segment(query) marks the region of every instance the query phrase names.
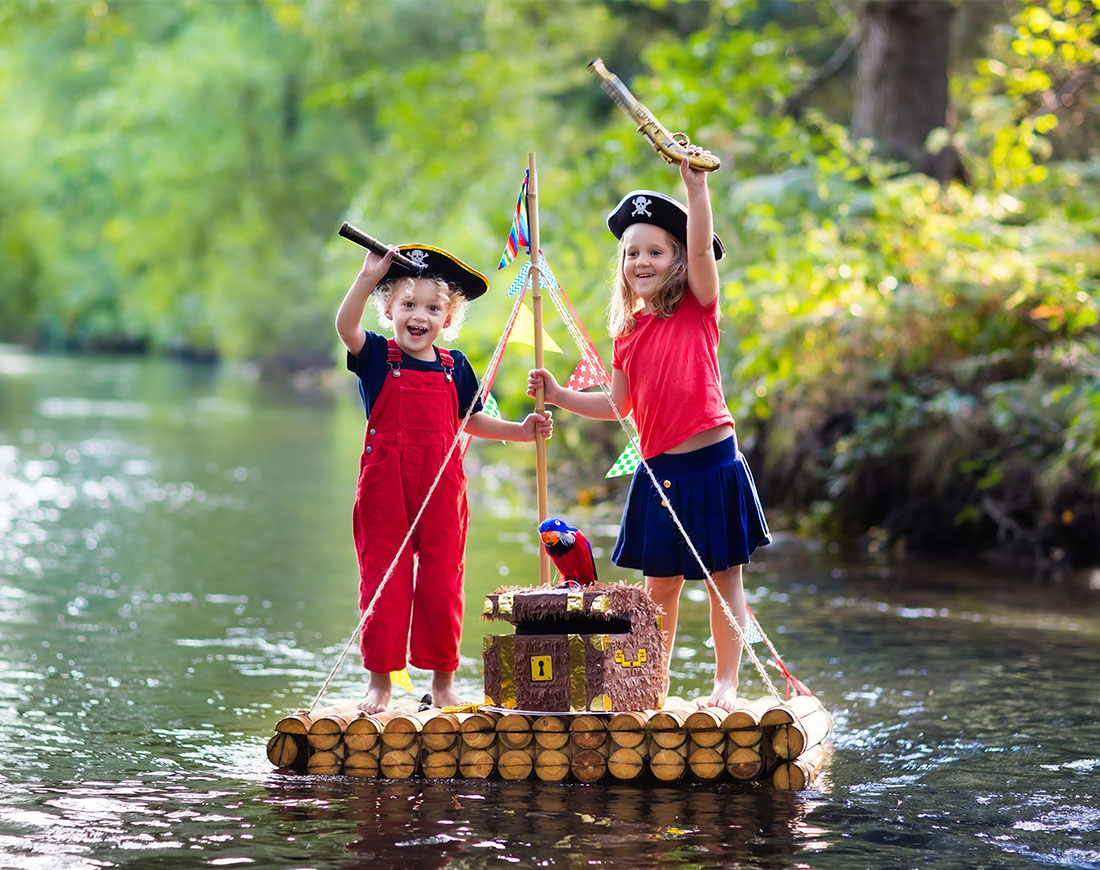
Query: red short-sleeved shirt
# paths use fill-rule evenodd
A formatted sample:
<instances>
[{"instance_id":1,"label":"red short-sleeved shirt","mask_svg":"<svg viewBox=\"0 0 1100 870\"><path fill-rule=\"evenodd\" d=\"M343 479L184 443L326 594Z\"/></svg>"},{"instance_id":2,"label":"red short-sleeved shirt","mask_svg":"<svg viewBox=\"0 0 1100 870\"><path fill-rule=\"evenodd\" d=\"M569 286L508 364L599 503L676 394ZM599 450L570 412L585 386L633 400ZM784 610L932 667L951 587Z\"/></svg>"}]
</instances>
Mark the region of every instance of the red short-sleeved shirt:
<instances>
[{"instance_id":1,"label":"red short-sleeved shirt","mask_svg":"<svg viewBox=\"0 0 1100 870\"><path fill-rule=\"evenodd\" d=\"M635 330L614 340L612 366L623 371L629 381L629 394L641 442L641 454L647 459L671 449L697 433L725 423L734 424L724 398L717 357L719 338L717 323L717 302L704 308L689 288L673 315L665 320L653 314L637 315Z\"/></svg>"}]
</instances>

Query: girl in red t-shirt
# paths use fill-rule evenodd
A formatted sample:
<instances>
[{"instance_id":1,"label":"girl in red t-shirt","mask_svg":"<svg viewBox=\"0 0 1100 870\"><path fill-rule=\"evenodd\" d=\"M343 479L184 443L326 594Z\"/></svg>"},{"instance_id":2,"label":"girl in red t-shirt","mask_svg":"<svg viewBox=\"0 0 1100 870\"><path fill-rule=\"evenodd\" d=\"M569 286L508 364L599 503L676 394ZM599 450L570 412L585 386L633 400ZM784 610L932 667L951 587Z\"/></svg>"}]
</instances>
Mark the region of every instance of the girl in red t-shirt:
<instances>
[{"instance_id":1,"label":"girl in red t-shirt","mask_svg":"<svg viewBox=\"0 0 1100 870\"><path fill-rule=\"evenodd\" d=\"M710 574L710 621L716 656L714 687L704 704L731 710L736 699L741 651L739 633L729 622L715 594L723 597L743 630L747 619L741 568L757 547L771 540L748 465L737 447L734 422L724 401L717 356L719 280L716 261L725 254L720 239L715 235L706 173L693 170L685 159L679 169L687 194L687 207L661 193L639 189L625 196L607 218L608 227L621 242L608 323L614 342L610 396L614 411L603 391L584 392L563 388L545 368L529 374L528 395L542 385L546 402L587 417L610 420L633 412L641 441L641 453L661 485L657 492L642 465L635 471L612 560L618 566L643 570L650 595L663 609L666 647L670 660L675 636L680 592L686 579L704 579L704 573L668 512L671 504Z\"/></svg>"}]
</instances>

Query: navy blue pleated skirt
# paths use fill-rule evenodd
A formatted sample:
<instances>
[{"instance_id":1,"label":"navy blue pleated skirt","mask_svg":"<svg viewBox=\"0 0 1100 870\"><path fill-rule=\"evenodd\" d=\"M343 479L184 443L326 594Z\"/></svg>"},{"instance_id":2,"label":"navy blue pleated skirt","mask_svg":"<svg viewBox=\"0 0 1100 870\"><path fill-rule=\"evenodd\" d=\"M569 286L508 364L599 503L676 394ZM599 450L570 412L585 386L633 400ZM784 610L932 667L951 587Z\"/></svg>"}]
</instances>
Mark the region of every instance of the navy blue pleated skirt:
<instances>
[{"instance_id":1,"label":"navy blue pleated skirt","mask_svg":"<svg viewBox=\"0 0 1100 870\"><path fill-rule=\"evenodd\" d=\"M658 492L641 464L634 473L612 561L620 567L642 570L646 576L663 577L683 576L687 579L704 580L704 574L663 502L668 499L710 573L749 562L755 548L770 543L770 535L753 479L744 456L738 450L735 435L721 442L684 454L661 454L647 461L661 487Z\"/></svg>"}]
</instances>

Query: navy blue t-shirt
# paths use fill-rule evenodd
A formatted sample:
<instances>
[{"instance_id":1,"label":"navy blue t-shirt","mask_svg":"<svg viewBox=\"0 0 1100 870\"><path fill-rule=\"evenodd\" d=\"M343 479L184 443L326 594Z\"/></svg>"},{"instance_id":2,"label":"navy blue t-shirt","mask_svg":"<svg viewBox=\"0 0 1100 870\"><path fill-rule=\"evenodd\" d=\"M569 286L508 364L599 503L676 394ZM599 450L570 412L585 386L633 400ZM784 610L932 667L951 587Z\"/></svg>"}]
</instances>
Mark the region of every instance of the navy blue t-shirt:
<instances>
[{"instance_id":1,"label":"navy blue t-shirt","mask_svg":"<svg viewBox=\"0 0 1100 870\"><path fill-rule=\"evenodd\" d=\"M366 413L368 417L387 377L391 377L388 361L388 338L366 330L366 339L359 355L347 354L347 369L359 376L359 387ZM475 374L467 358L459 351L449 348L454 364L454 382L458 399L458 417L463 418L477 392L479 384ZM401 369L413 371L443 372L437 349L435 362L429 362L416 359L402 352ZM479 400L474 407L474 414L483 411L483 403Z\"/></svg>"}]
</instances>

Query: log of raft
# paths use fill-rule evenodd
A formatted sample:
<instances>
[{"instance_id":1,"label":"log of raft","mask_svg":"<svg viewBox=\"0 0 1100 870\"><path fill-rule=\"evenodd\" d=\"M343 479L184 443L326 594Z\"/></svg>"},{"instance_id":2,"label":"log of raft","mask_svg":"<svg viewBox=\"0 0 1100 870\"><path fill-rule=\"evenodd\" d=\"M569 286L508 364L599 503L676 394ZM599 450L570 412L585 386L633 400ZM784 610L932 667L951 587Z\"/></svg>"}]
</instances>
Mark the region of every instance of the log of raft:
<instances>
[{"instance_id":1,"label":"log of raft","mask_svg":"<svg viewBox=\"0 0 1100 870\"><path fill-rule=\"evenodd\" d=\"M619 746L614 748L608 758L607 763L608 772L617 780L624 781L629 781L637 779L642 776L646 769L646 758L637 748Z\"/></svg>"},{"instance_id":2,"label":"log of raft","mask_svg":"<svg viewBox=\"0 0 1100 870\"><path fill-rule=\"evenodd\" d=\"M821 744L831 732L832 723L827 711L820 707L801 716L794 722L777 725L771 739L772 747L779 758L785 760L798 759L808 748Z\"/></svg>"},{"instance_id":3,"label":"log of raft","mask_svg":"<svg viewBox=\"0 0 1100 870\"><path fill-rule=\"evenodd\" d=\"M488 779L495 770L496 758L494 754L485 749L466 749L459 758L459 769L463 778L476 779Z\"/></svg>"},{"instance_id":4,"label":"log of raft","mask_svg":"<svg viewBox=\"0 0 1100 870\"><path fill-rule=\"evenodd\" d=\"M564 781L570 773L570 759L567 753L558 749L541 749L536 751L534 762L534 771L536 776L543 781Z\"/></svg>"},{"instance_id":5,"label":"log of raft","mask_svg":"<svg viewBox=\"0 0 1100 870\"><path fill-rule=\"evenodd\" d=\"M655 711L644 712L621 712L616 714L609 720L608 725L609 738L616 747L630 749L636 749L646 740L645 725L649 718Z\"/></svg>"},{"instance_id":6,"label":"log of raft","mask_svg":"<svg viewBox=\"0 0 1100 870\"><path fill-rule=\"evenodd\" d=\"M532 727L535 742L540 749L555 750L560 750L568 744L570 735L568 726L562 717L553 715L543 715L534 720Z\"/></svg>"},{"instance_id":7,"label":"log of raft","mask_svg":"<svg viewBox=\"0 0 1100 870\"><path fill-rule=\"evenodd\" d=\"M358 777L449 779L453 778L595 782L605 781L714 782L725 780L768 783L778 790L808 789L828 758L827 742L832 730L832 718L816 697L799 696L780 702L772 698L739 701L733 711L699 707L671 698L663 709L617 713L547 714L485 710L474 712L416 711L408 706L368 715L349 705L293 713L280 720L266 747L269 762L280 771Z\"/></svg>"},{"instance_id":8,"label":"log of raft","mask_svg":"<svg viewBox=\"0 0 1100 870\"><path fill-rule=\"evenodd\" d=\"M711 781L719 779L725 773L726 767L723 749L711 746L693 747L687 757L688 766L695 779L702 781Z\"/></svg>"},{"instance_id":9,"label":"log of raft","mask_svg":"<svg viewBox=\"0 0 1100 870\"><path fill-rule=\"evenodd\" d=\"M308 751L308 743L303 735L289 733L278 731L268 741L266 749L268 759L276 768L292 770L305 770Z\"/></svg>"},{"instance_id":10,"label":"log of raft","mask_svg":"<svg viewBox=\"0 0 1100 870\"><path fill-rule=\"evenodd\" d=\"M391 748L383 752L380 761L380 775L385 778L392 779L406 779L412 777L417 771L420 758L419 746L412 745L408 748Z\"/></svg>"},{"instance_id":11,"label":"log of raft","mask_svg":"<svg viewBox=\"0 0 1100 870\"><path fill-rule=\"evenodd\" d=\"M502 750L497 761L497 771L503 780L524 780L530 777L534 769L534 752L523 749Z\"/></svg>"},{"instance_id":12,"label":"log of raft","mask_svg":"<svg viewBox=\"0 0 1100 870\"><path fill-rule=\"evenodd\" d=\"M731 746L726 759L726 770L733 779L744 781L752 781L760 778L764 770L763 760L758 743L757 747Z\"/></svg>"},{"instance_id":13,"label":"log of raft","mask_svg":"<svg viewBox=\"0 0 1100 870\"><path fill-rule=\"evenodd\" d=\"M827 744L819 744L812 747L802 755L797 758L780 763L772 775L772 786L782 790L799 791L807 788L824 765L829 755Z\"/></svg>"},{"instance_id":14,"label":"log of raft","mask_svg":"<svg viewBox=\"0 0 1100 870\"><path fill-rule=\"evenodd\" d=\"M604 777L608 769L608 761L606 755L595 749L580 749L573 754L570 765L570 770L575 778L580 782L589 783L597 782Z\"/></svg>"},{"instance_id":15,"label":"log of raft","mask_svg":"<svg viewBox=\"0 0 1100 870\"><path fill-rule=\"evenodd\" d=\"M456 777L458 772L458 755L453 751L431 751L423 758L421 771L426 779L451 779Z\"/></svg>"},{"instance_id":16,"label":"log of raft","mask_svg":"<svg viewBox=\"0 0 1100 870\"><path fill-rule=\"evenodd\" d=\"M429 711L406 713L395 716L385 723L381 737L383 746L389 749L398 749L407 750L415 745L419 745L419 737L426 722L439 715L439 711Z\"/></svg>"},{"instance_id":17,"label":"log of raft","mask_svg":"<svg viewBox=\"0 0 1100 870\"><path fill-rule=\"evenodd\" d=\"M532 717L520 714L513 713L501 716L496 723L496 738L502 750L517 750L524 749L534 743L534 735L532 729Z\"/></svg>"},{"instance_id":18,"label":"log of raft","mask_svg":"<svg viewBox=\"0 0 1100 870\"><path fill-rule=\"evenodd\" d=\"M496 740L495 724L500 715L489 711L478 711L462 721L460 727L460 738L463 745L469 749L485 749L493 745Z\"/></svg>"},{"instance_id":19,"label":"log of raft","mask_svg":"<svg viewBox=\"0 0 1100 870\"><path fill-rule=\"evenodd\" d=\"M425 722L421 731L420 743L423 748L435 752L448 752L454 754L453 750L458 746L461 722L471 714L439 713Z\"/></svg>"},{"instance_id":20,"label":"log of raft","mask_svg":"<svg viewBox=\"0 0 1100 870\"><path fill-rule=\"evenodd\" d=\"M354 752L375 750L380 744L381 735L384 723L375 716L365 714L360 711L356 717L350 720L344 733L344 741L349 750Z\"/></svg>"},{"instance_id":21,"label":"log of raft","mask_svg":"<svg viewBox=\"0 0 1100 870\"><path fill-rule=\"evenodd\" d=\"M379 753L375 750L350 752L345 758L343 773L348 776L360 778L369 778L379 776L380 770Z\"/></svg>"},{"instance_id":22,"label":"log of raft","mask_svg":"<svg viewBox=\"0 0 1100 870\"><path fill-rule=\"evenodd\" d=\"M594 750L602 750L605 757L607 753L606 745L608 741L607 721L603 717L592 714L583 714L572 718L570 725L570 745L575 751Z\"/></svg>"},{"instance_id":23,"label":"log of raft","mask_svg":"<svg viewBox=\"0 0 1100 870\"><path fill-rule=\"evenodd\" d=\"M311 748L316 751L330 750L343 741L343 736L349 724L349 720L338 712L333 712L312 720L307 731L307 739Z\"/></svg>"},{"instance_id":24,"label":"log of raft","mask_svg":"<svg viewBox=\"0 0 1100 870\"><path fill-rule=\"evenodd\" d=\"M713 748L721 745L725 742L726 736L722 726L726 716L725 711L718 708L702 708L689 714L684 721L684 725L693 744L700 748Z\"/></svg>"}]
</instances>

